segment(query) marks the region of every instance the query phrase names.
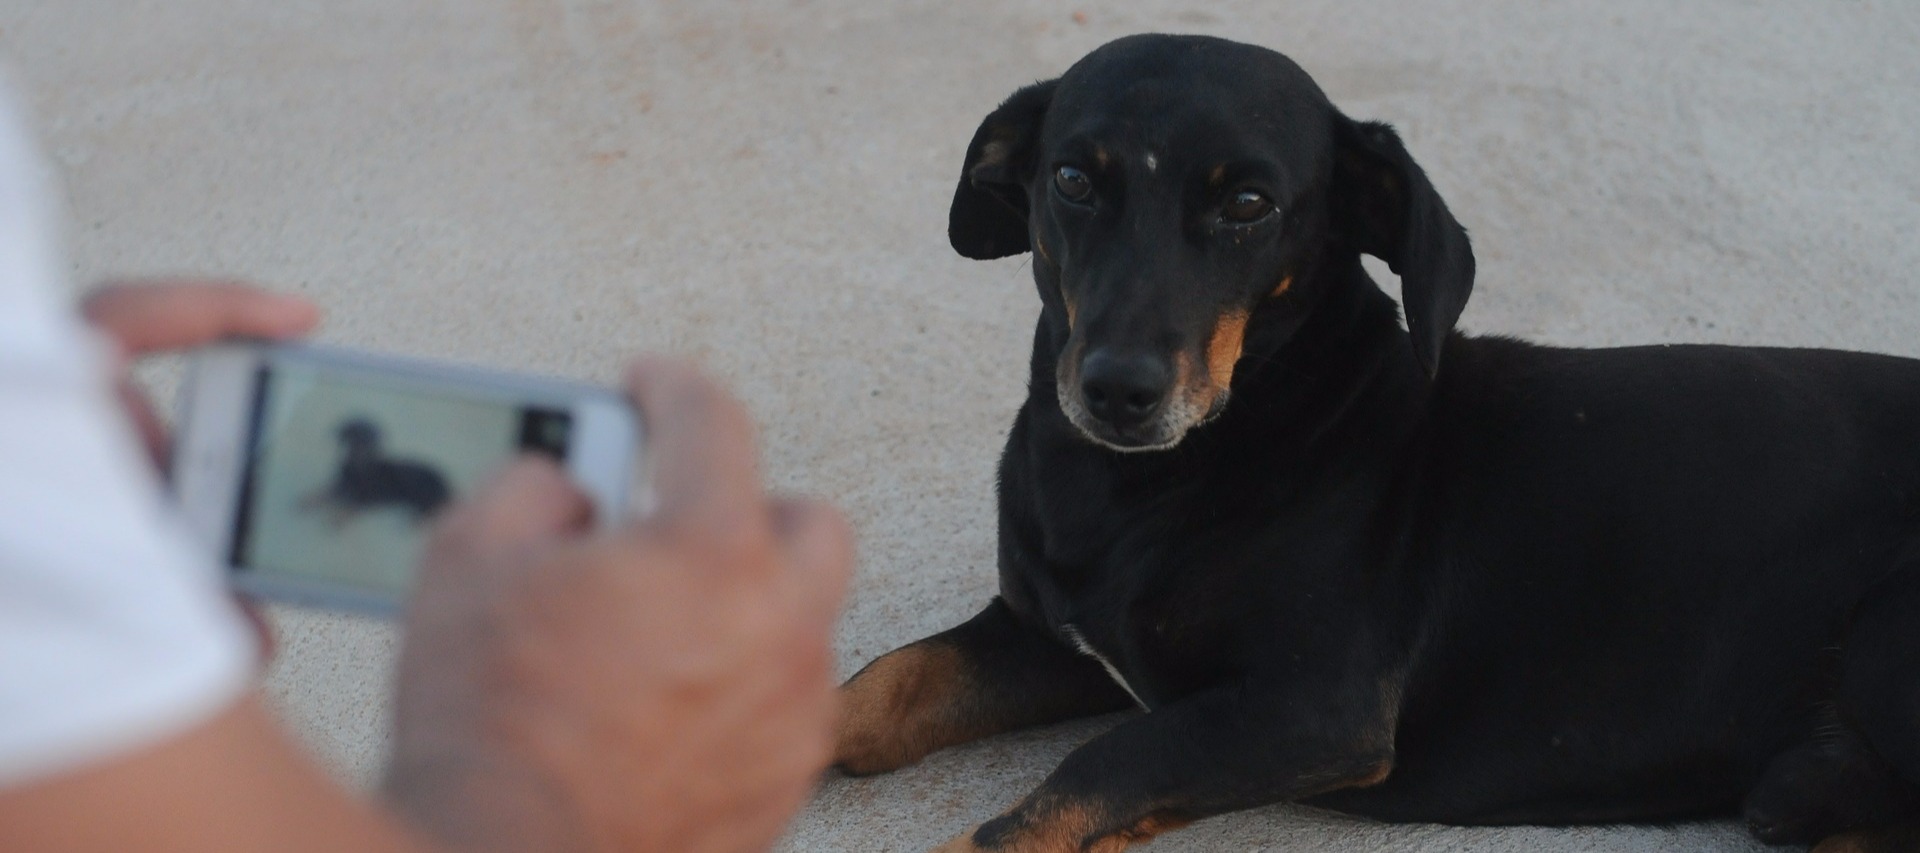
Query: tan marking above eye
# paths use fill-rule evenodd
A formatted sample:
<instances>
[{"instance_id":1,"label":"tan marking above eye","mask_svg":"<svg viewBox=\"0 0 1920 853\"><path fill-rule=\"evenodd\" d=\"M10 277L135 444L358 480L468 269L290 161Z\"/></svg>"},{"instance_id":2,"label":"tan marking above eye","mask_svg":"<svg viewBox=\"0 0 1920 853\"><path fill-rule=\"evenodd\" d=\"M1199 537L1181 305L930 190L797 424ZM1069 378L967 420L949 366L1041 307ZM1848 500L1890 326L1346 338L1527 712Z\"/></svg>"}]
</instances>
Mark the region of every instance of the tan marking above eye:
<instances>
[{"instance_id":1,"label":"tan marking above eye","mask_svg":"<svg viewBox=\"0 0 1920 853\"><path fill-rule=\"evenodd\" d=\"M1269 298L1277 298L1289 291L1293 283L1293 275L1288 275L1282 279L1272 292L1269 294Z\"/></svg>"},{"instance_id":2,"label":"tan marking above eye","mask_svg":"<svg viewBox=\"0 0 1920 853\"><path fill-rule=\"evenodd\" d=\"M1235 365L1241 356L1244 344L1245 328L1251 316L1245 311L1234 311L1222 316L1217 322L1207 348L1207 369L1215 387L1224 390L1230 387Z\"/></svg>"},{"instance_id":3,"label":"tan marking above eye","mask_svg":"<svg viewBox=\"0 0 1920 853\"><path fill-rule=\"evenodd\" d=\"M1226 166L1223 164L1214 168L1210 174L1208 179L1209 186L1216 187L1220 186L1224 181Z\"/></svg>"},{"instance_id":4,"label":"tan marking above eye","mask_svg":"<svg viewBox=\"0 0 1920 853\"><path fill-rule=\"evenodd\" d=\"M1106 149L1102 147L1095 150L1095 157L1096 161L1101 168L1106 168L1109 164L1110 157Z\"/></svg>"}]
</instances>

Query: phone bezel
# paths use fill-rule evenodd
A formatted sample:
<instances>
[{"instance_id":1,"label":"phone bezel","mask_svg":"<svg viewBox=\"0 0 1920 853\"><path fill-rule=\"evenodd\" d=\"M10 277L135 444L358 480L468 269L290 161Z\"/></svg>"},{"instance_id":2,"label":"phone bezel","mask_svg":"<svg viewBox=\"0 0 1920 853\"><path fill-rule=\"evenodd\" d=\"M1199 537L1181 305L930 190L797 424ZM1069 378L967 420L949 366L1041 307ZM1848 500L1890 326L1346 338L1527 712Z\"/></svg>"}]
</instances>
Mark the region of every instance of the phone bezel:
<instances>
[{"instance_id":1,"label":"phone bezel","mask_svg":"<svg viewBox=\"0 0 1920 853\"><path fill-rule=\"evenodd\" d=\"M283 364L298 364L323 370L372 375L520 405L566 409L574 418L567 459L568 476L594 501L596 519L604 526L626 516L642 442L641 425L631 405L618 393L598 385L310 344L238 342L207 347L194 355L181 395L171 475L174 492L191 531L224 567L231 583L243 592L279 602L390 617L404 606L404 598L387 591L349 584L269 574L241 566L237 549L251 449L260 408L263 373Z\"/></svg>"}]
</instances>

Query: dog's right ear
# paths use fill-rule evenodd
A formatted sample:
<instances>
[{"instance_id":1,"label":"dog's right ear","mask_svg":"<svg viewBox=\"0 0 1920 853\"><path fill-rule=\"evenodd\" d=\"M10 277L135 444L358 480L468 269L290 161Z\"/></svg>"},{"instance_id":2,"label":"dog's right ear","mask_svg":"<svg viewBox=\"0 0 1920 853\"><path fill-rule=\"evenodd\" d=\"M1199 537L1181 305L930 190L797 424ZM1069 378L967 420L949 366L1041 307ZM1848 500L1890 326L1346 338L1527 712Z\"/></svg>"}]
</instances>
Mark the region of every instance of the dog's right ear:
<instances>
[{"instance_id":1,"label":"dog's right ear","mask_svg":"<svg viewBox=\"0 0 1920 853\"><path fill-rule=\"evenodd\" d=\"M962 257L985 261L1030 251L1028 227L1029 201L1025 188L1034 167L1032 159L1044 119L1058 81L1052 80L1021 88L984 119L970 143L950 211L949 234L951 245Z\"/></svg>"}]
</instances>

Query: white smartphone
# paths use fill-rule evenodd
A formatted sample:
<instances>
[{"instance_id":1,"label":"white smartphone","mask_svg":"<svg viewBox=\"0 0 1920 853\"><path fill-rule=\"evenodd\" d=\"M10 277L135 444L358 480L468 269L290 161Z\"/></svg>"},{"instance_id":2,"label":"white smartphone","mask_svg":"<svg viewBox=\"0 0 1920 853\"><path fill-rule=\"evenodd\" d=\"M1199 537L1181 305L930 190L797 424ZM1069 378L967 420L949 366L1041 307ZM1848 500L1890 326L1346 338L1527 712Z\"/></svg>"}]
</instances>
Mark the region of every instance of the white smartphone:
<instances>
[{"instance_id":1,"label":"white smartphone","mask_svg":"<svg viewBox=\"0 0 1920 853\"><path fill-rule=\"evenodd\" d=\"M174 492L195 534L227 566L236 588L272 601L385 615L397 613L411 591L432 518L516 456L531 452L554 456L595 504L597 519L615 519L625 514L641 448L640 424L630 403L610 388L310 345L241 342L209 347L195 354L183 393L171 475Z\"/></svg>"}]
</instances>

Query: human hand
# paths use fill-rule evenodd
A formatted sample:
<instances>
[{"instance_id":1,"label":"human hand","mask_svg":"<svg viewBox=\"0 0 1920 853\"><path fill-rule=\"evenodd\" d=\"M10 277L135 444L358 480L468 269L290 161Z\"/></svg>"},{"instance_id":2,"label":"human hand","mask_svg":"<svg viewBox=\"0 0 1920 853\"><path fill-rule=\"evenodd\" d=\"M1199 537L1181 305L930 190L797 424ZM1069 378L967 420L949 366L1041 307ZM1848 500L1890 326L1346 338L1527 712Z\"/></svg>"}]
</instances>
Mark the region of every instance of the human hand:
<instances>
[{"instance_id":1,"label":"human hand","mask_svg":"<svg viewBox=\"0 0 1920 853\"><path fill-rule=\"evenodd\" d=\"M96 290L81 303L82 316L117 345L119 358L113 368L116 385L125 413L137 430L153 462L162 473L166 472L171 443L165 424L131 377L131 365L142 357L184 350L235 337L282 339L304 336L318 324L321 312L311 303L298 297L274 293L241 283L192 280L158 280L154 281L110 283Z\"/></svg>"},{"instance_id":2,"label":"human hand","mask_svg":"<svg viewBox=\"0 0 1920 853\"><path fill-rule=\"evenodd\" d=\"M589 501L548 461L522 460L474 499L447 512L437 527L412 605L400 668L395 755L386 790L400 810L442 840L464 849L728 852L765 849L778 835L829 762L835 702L829 639L851 566L850 532L836 512L820 504L772 499L764 494L755 467L751 425L744 410L715 385L680 365L653 361L636 367L629 383L646 425L659 508L652 517L593 534Z\"/></svg>"},{"instance_id":3,"label":"human hand","mask_svg":"<svg viewBox=\"0 0 1920 853\"><path fill-rule=\"evenodd\" d=\"M133 379L130 367L140 358L200 346L235 337L278 339L298 337L310 332L319 322L320 312L312 303L298 297L277 294L240 283L193 280L159 280L108 284L92 292L81 304L81 316L117 346L117 358L112 367L114 384L123 409L160 475L166 475L172 443L165 423ZM252 601L235 596L241 611L253 628L264 660L271 659L274 646L273 632L262 610Z\"/></svg>"}]
</instances>

